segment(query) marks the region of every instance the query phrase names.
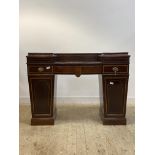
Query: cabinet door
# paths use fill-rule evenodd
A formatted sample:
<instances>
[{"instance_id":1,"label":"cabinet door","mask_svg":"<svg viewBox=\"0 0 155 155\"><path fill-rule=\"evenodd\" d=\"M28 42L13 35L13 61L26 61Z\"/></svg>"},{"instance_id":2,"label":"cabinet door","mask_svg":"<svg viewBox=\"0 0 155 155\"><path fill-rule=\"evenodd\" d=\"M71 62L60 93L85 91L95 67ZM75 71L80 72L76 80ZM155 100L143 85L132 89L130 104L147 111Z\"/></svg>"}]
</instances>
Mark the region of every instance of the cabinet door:
<instances>
[{"instance_id":1,"label":"cabinet door","mask_svg":"<svg viewBox=\"0 0 155 155\"><path fill-rule=\"evenodd\" d=\"M31 77L29 78L30 90L31 101L32 111L32 115L35 116L51 116L52 112L51 110L52 100L51 90L52 86L51 78L50 77L44 78L46 77L42 78Z\"/></svg>"},{"instance_id":2,"label":"cabinet door","mask_svg":"<svg viewBox=\"0 0 155 155\"><path fill-rule=\"evenodd\" d=\"M127 90L128 78L114 77L115 78L110 77L109 78L105 78L105 83L104 81L105 88L104 86L105 92L105 102L104 106L105 116L112 117L124 117L126 112L126 106Z\"/></svg>"}]
</instances>

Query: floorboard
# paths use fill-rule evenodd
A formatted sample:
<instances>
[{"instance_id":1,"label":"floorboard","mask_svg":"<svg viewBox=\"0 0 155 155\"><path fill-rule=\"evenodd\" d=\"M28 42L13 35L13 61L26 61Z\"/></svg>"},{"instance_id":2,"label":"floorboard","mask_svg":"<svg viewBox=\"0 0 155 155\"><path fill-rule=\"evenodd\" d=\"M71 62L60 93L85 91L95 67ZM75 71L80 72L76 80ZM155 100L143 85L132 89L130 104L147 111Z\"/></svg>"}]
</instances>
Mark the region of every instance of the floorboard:
<instances>
[{"instance_id":1,"label":"floorboard","mask_svg":"<svg viewBox=\"0 0 155 155\"><path fill-rule=\"evenodd\" d=\"M103 125L101 120L99 116L99 104L61 104L57 106L58 114L54 126L31 126L30 123L31 115L30 104L20 104L20 133L19 131L20 138L20 142L19 147L20 155L135 155L135 136L134 113L134 104L128 104L127 109L127 125L111 126Z\"/></svg>"}]
</instances>

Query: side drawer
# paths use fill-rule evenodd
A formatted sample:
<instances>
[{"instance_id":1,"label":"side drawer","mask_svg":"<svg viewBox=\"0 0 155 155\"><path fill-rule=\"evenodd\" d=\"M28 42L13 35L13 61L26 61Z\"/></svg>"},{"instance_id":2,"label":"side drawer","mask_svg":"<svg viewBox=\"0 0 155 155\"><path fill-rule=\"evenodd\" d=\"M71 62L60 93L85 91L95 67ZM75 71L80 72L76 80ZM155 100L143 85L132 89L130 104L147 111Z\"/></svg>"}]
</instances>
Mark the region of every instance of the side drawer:
<instances>
[{"instance_id":1,"label":"side drawer","mask_svg":"<svg viewBox=\"0 0 155 155\"><path fill-rule=\"evenodd\" d=\"M42 74L49 73L49 74L53 72L53 67L49 65L39 65L35 66L28 66L28 73L33 74L34 73L38 74Z\"/></svg>"},{"instance_id":2,"label":"side drawer","mask_svg":"<svg viewBox=\"0 0 155 155\"><path fill-rule=\"evenodd\" d=\"M128 73L128 65L104 65L103 68L103 73L112 74L126 73Z\"/></svg>"}]
</instances>

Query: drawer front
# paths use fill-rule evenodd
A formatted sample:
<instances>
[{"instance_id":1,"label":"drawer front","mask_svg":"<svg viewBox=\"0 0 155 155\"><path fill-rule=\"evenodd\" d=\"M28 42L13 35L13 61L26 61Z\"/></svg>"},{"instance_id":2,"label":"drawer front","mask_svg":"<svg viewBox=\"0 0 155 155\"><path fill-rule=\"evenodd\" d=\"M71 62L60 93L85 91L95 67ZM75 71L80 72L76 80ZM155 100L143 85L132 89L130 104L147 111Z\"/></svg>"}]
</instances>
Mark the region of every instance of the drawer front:
<instances>
[{"instance_id":1,"label":"drawer front","mask_svg":"<svg viewBox=\"0 0 155 155\"><path fill-rule=\"evenodd\" d=\"M122 73L128 73L128 65L106 65L104 66L103 67L103 73L117 74Z\"/></svg>"},{"instance_id":2,"label":"drawer front","mask_svg":"<svg viewBox=\"0 0 155 155\"><path fill-rule=\"evenodd\" d=\"M72 74L78 71L79 69L80 71L80 67L76 66L54 66L54 70L53 68L54 73L61 74L65 73L68 74Z\"/></svg>"},{"instance_id":3,"label":"drawer front","mask_svg":"<svg viewBox=\"0 0 155 155\"><path fill-rule=\"evenodd\" d=\"M85 74L101 74L102 72L102 65L98 65L94 66L83 66L82 69L82 73Z\"/></svg>"},{"instance_id":4,"label":"drawer front","mask_svg":"<svg viewBox=\"0 0 155 155\"><path fill-rule=\"evenodd\" d=\"M102 66L100 65L96 65L98 66L54 66L54 70L53 68L54 73L59 74L98 74L102 73Z\"/></svg>"},{"instance_id":5,"label":"drawer front","mask_svg":"<svg viewBox=\"0 0 155 155\"><path fill-rule=\"evenodd\" d=\"M48 73L52 73L53 71L53 67L49 65L41 65L37 66L28 66L28 72L30 73L43 74Z\"/></svg>"}]
</instances>

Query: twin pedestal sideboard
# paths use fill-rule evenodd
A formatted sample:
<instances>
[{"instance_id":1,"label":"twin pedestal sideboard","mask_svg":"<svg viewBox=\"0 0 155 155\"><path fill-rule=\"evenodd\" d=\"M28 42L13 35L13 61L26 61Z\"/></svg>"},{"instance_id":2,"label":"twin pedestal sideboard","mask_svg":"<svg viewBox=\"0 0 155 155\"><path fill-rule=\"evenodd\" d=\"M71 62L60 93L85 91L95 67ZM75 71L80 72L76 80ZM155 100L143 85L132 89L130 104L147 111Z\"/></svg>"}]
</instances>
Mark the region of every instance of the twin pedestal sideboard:
<instances>
[{"instance_id":1,"label":"twin pedestal sideboard","mask_svg":"<svg viewBox=\"0 0 155 155\"><path fill-rule=\"evenodd\" d=\"M59 74L70 74L79 77L82 75L98 74L99 78L100 103L100 107L99 111L103 124L108 125L126 125L126 105L128 85L129 71L129 61L130 55L126 52L122 52L120 53L28 53L27 58L27 68L29 87L31 106L32 117L31 120L31 125L53 125L56 117L56 105L54 95L55 97L56 75Z\"/></svg>"}]
</instances>

